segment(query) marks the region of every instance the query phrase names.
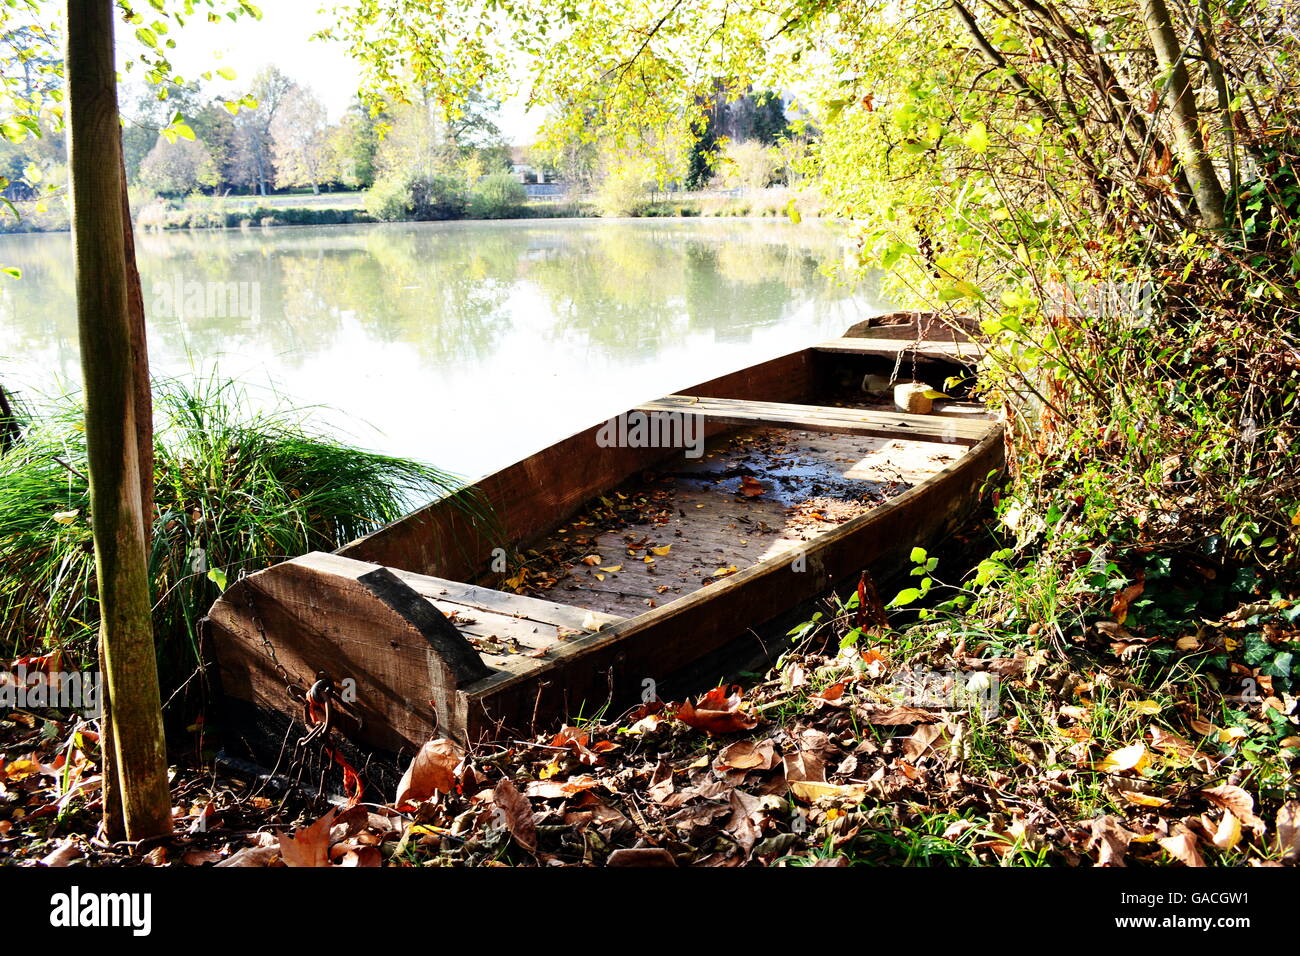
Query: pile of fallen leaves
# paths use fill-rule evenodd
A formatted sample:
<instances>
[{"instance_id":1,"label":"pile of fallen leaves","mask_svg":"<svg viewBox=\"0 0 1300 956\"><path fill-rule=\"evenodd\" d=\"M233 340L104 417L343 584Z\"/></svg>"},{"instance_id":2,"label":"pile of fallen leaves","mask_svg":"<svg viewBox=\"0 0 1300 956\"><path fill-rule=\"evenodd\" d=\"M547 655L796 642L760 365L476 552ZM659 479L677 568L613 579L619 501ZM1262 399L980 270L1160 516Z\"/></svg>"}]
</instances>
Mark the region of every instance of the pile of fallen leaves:
<instances>
[{"instance_id":1,"label":"pile of fallen leaves","mask_svg":"<svg viewBox=\"0 0 1300 956\"><path fill-rule=\"evenodd\" d=\"M881 648L836 652L788 654L766 680L749 689L722 687L676 705L653 700L609 722L562 728L559 733L466 748L444 738L425 743L388 802L333 808L305 793L272 800L262 782L181 772L174 781L176 836L146 846L104 845L93 838L97 814L96 741L88 726L25 715L29 723L5 717L4 753L29 749L0 763L0 857L23 863L266 866L847 865L851 863L1279 865L1300 858L1300 801L1275 801L1268 811L1215 759L1149 713L1146 736L1106 754L1077 732L1105 675L1062 675L1040 656L967 657L960 646L928 661L932 673L957 672L972 692L900 699L898 669ZM1054 745L1041 730L1030 733L1015 703L1035 692L1057 734ZM1005 691L993 708L980 707L976 691L996 677Z\"/></svg>"}]
</instances>

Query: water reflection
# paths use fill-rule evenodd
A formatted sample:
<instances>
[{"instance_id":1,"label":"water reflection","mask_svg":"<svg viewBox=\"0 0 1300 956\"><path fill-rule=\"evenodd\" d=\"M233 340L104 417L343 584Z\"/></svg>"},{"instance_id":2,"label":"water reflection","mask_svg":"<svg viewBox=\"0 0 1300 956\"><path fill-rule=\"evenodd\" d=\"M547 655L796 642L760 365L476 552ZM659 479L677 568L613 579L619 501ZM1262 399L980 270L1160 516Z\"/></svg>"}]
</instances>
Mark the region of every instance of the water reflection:
<instances>
[{"instance_id":1,"label":"water reflection","mask_svg":"<svg viewBox=\"0 0 1300 956\"><path fill-rule=\"evenodd\" d=\"M474 475L500 466L636 402L833 334L876 309L870 293L828 280L822 268L842 255L838 237L827 227L744 221L558 221L408 224L143 235L138 243L155 374L178 374L218 364L222 373L273 386L296 402L329 406L326 418L361 442ZM48 390L79 376L69 237L48 235L0 237L0 262L23 269L23 280L0 283L0 374L8 384ZM174 308L172 290L200 289L194 302Z\"/></svg>"}]
</instances>

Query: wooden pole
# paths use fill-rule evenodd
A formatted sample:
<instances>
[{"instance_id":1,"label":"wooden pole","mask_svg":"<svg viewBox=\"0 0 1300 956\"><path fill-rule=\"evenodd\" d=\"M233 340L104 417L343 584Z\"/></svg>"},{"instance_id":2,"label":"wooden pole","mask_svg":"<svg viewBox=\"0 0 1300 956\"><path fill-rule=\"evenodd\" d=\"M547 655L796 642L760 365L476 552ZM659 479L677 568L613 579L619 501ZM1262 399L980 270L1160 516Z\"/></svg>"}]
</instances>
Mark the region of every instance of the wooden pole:
<instances>
[{"instance_id":1,"label":"wooden pole","mask_svg":"<svg viewBox=\"0 0 1300 956\"><path fill-rule=\"evenodd\" d=\"M68 135L78 320L83 374L92 520L101 617L100 636L109 740L104 759L121 795L105 802L105 830L111 834L120 822L112 818L114 805L119 805L126 839L139 840L171 832L170 798L152 626L146 550L137 396L139 376L131 315L133 295L139 297L138 278L128 263L127 225L124 220L120 122L117 103L113 32L113 0L69 0L67 37Z\"/></svg>"}]
</instances>

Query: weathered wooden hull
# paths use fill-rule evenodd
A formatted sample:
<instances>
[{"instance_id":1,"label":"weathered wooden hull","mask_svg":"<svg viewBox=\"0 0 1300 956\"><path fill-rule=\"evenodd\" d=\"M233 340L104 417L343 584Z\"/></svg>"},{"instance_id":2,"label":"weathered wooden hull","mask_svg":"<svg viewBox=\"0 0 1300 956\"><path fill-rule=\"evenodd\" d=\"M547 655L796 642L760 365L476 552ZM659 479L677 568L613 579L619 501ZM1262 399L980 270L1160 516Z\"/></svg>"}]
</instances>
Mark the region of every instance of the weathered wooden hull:
<instances>
[{"instance_id":1,"label":"weathered wooden hull","mask_svg":"<svg viewBox=\"0 0 1300 956\"><path fill-rule=\"evenodd\" d=\"M293 718L300 707L285 689L288 682L305 688L320 670L354 693L337 727L358 745L390 752L413 750L435 733L470 741L498 739L605 705L633 701L673 673L804 601L867 570L881 579L904 567L913 546L931 547L967 519L991 473L1003 467L1002 429L993 422L956 421L807 404L831 369L846 359L842 339L720 377L644 408L699 408L710 436L749 422L775 422L780 427L956 442L967 449L957 460L900 495L812 539L796 553L775 554L705 587L623 619L588 613L581 607L491 589L494 548L523 548L568 520L586 501L665 459L664 448L600 447L595 425L477 483L477 490L496 518L490 531L474 526L452 502L437 502L334 553L306 555L242 579L229 588L204 622L227 698ZM475 651L448 620L468 620L481 631L523 634L531 653L495 658Z\"/></svg>"}]
</instances>

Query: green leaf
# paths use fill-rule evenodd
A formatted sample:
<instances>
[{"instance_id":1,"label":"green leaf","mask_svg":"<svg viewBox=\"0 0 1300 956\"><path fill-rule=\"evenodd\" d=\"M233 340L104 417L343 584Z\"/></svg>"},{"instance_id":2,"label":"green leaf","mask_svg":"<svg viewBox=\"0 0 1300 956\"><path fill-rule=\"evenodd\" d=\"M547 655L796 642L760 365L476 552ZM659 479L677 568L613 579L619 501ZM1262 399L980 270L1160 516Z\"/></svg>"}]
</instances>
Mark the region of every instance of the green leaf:
<instances>
[{"instance_id":1,"label":"green leaf","mask_svg":"<svg viewBox=\"0 0 1300 956\"><path fill-rule=\"evenodd\" d=\"M914 601L922 595L922 590L917 588L906 588L898 593L887 607L897 607L906 605Z\"/></svg>"},{"instance_id":2,"label":"green leaf","mask_svg":"<svg viewBox=\"0 0 1300 956\"><path fill-rule=\"evenodd\" d=\"M220 591L225 592L227 585L227 576L225 572L218 568L212 568L207 573L207 578L217 585Z\"/></svg>"},{"instance_id":3,"label":"green leaf","mask_svg":"<svg viewBox=\"0 0 1300 956\"><path fill-rule=\"evenodd\" d=\"M21 270L15 267L0 267L0 272L1 272L15 279L21 279L22 275Z\"/></svg>"},{"instance_id":4,"label":"green leaf","mask_svg":"<svg viewBox=\"0 0 1300 956\"><path fill-rule=\"evenodd\" d=\"M927 559L928 555L924 548L918 546L912 548L910 555L910 561L915 564L923 564Z\"/></svg>"},{"instance_id":5,"label":"green leaf","mask_svg":"<svg viewBox=\"0 0 1300 956\"><path fill-rule=\"evenodd\" d=\"M973 152L980 154L984 153L989 145L989 139L986 124L977 120L963 137L963 143Z\"/></svg>"}]
</instances>

